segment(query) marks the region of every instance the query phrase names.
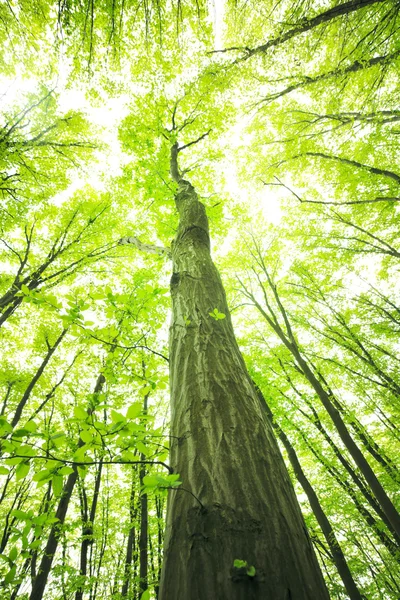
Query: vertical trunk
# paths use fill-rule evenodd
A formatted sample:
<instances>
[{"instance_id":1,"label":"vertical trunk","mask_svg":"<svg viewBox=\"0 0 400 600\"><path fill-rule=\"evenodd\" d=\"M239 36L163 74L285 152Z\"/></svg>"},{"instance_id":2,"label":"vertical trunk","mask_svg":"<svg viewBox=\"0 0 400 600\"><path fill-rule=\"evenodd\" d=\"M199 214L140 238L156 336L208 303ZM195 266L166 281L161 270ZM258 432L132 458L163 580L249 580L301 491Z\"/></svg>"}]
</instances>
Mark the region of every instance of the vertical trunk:
<instances>
[{"instance_id":1,"label":"vertical trunk","mask_svg":"<svg viewBox=\"0 0 400 600\"><path fill-rule=\"evenodd\" d=\"M394 532L400 537L400 516L393 504L389 498L369 464L350 434L339 412L332 402L329 396L300 353L297 347L292 349L297 362L307 379L313 387L333 422L344 444L363 475L381 506Z\"/></svg>"},{"instance_id":2,"label":"vertical trunk","mask_svg":"<svg viewBox=\"0 0 400 600\"><path fill-rule=\"evenodd\" d=\"M318 430L332 449L335 455L346 470L355 484L359 489L369 504L389 529L397 543L399 545L400 540L393 528L385 513L381 508L380 504L376 500L374 496L370 492L370 490L363 479L359 477L359 476L334 442L324 427L315 409L310 402L306 400L306 402L312 413L312 415L302 412Z\"/></svg>"},{"instance_id":3,"label":"vertical trunk","mask_svg":"<svg viewBox=\"0 0 400 600\"><path fill-rule=\"evenodd\" d=\"M353 414L349 424L365 448L385 470L390 477L396 482L400 483L400 474L398 468L368 433L363 426ZM346 415L346 410L335 397L334 403L339 412L344 416Z\"/></svg>"},{"instance_id":4,"label":"vertical trunk","mask_svg":"<svg viewBox=\"0 0 400 600\"><path fill-rule=\"evenodd\" d=\"M74 472L69 475L63 489L63 492L60 499L55 516L58 520L52 527L45 547L39 569L36 577L33 582L30 600L42 600L55 553L58 545L60 534L60 527L64 524L69 504L78 476L78 472L76 467L74 467ZM105 377L101 373L97 379L96 385L93 393L98 395L101 391L105 382ZM84 446L84 443L80 437L78 447ZM88 408L88 414L92 413L92 408Z\"/></svg>"},{"instance_id":5,"label":"vertical trunk","mask_svg":"<svg viewBox=\"0 0 400 600\"><path fill-rule=\"evenodd\" d=\"M55 516L58 520L51 528L38 571L33 582L30 600L41 600L43 596L52 564L53 559L58 545L60 534L60 527L64 523L70 500L78 475L76 466L74 472L69 475L63 489L62 495L59 501Z\"/></svg>"},{"instance_id":6,"label":"vertical trunk","mask_svg":"<svg viewBox=\"0 0 400 600\"><path fill-rule=\"evenodd\" d=\"M211 258L208 225L205 209L191 184L181 179L177 164L178 147L176 143L171 150L171 174L179 185L175 200L180 218L178 232L172 248L173 272L171 283L173 313L170 334L171 430L171 466L182 477L183 487L170 492L168 500L165 551L159 598L163 600L208 600L212 598L235 600L257 600L261 598L301 600L325 600L329 598L292 486L271 427L266 428L259 401L236 342L221 280ZM236 559L244 561L256 571L233 567ZM215 308L227 317L222 319L210 317Z\"/></svg>"},{"instance_id":7,"label":"vertical trunk","mask_svg":"<svg viewBox=\"0 0 400 600\"><path fill-rule=\"evenodd\" d=\"M163 525L164 521L163 516L163 499L155 497L155 501L157 520L157 552L158 568L155 586L154 585L154 590L156 598L158 600L159 596L159 591L161 575L162 559L163 537Z\"/></svg>"},{"instance_id":8,"label":"vertical trunk","mask_svg":"<svg viewBox=\"0 0 400 600\"><path fill-rule=\"evenodd\" d=\"M351 483L347 480L333 467L332 467L330 462L318 452L315 449L309 441L307 436L298 429L299 432L305 443L317 460L323 464L327 471L337 482L342 488L349 495L361 516L372 529L376 535L394 557L398 555L399 546L394 542L392 540L383 529L383 525L382 522L376 520L374 516L369 512L358 498L356 493Z\"/></svg>"},{"instance_id":9,"label":"vertical trunk","mask_svg":"<svg viewBox=\"0 0 400 600\"><path fill-rule=\"evenodd\" d=\"M140 498L140 514L141 518L140 525L139 548L139 574L140 578L139 589L141 594L148 589L148 498L147 494L142 494ZM142 464L140 471L140 485L143 486L143 480L146 474L145 464ZM148 404L148 400L149 394L145 394L143 401L143 414L147 414ZM146 461L146 456L141 452L140 458L142 461ZM142 362L143 370L143 374L145 377L145 367L144 362Z\"/></svg>"},{"instance_id":10,"label":"vertical trunk","mask_svg":"<svg viewBox=\"0 0 400 600\"><path fill-rule=\"evenodd\" d=\"M276 422L273 421L273 415L260 390L260 401L266 412L279 438L283 444L286 450L296 478L306 494L312 510L322 531L331 553L333 560L347 592L349 596L350 600L363 600L363 597L357 587L334 531L328 518L324 511L312 486L306 476L301 466L296 453L285 433Z\"/></svg>"},{"instance_id":11,"label":"vertical trunk","mask_svg":"<svg viewBox=\"0 0 400 600\"><path fill-rule=\"evenodd\" d=\"M77 591L75 595L75 600L82 600L85 587L85 581L87 574L88 553L89 547L93 542L93 527L96 514L98 500L100 488L103 462L100 461L98 470L96 476L94 490L90 512L87 519L83 522L83 526L80 559L80 575L85 578Z\"/></svg>"},{"instance_id":12,"label":"vertical trunk","mask_svg":"<svg viewBox=\"0 0 400 600\"><path fill-rule=\"evenodd\" d=\"M48 345L48 350L46 355L34 376L30 382L23 395L17 407L13 418L11 423L14 428L17 425L21 417L22 412L27 402L34 387L43 373L46 367L57 348L66 334L68 329L63 329L61 333L58 337L53 346Z\"/></svg>"},{"instance_id":13,"label":"vertical trunk","mask_svg":"<svg viewBox=\"0 0 400 600\"><path fill-rule=\"evenodd\" d=\"M127 541L125 561L124 570L123 583L121 591L121 597L127 597L128 595L131 578L131 569L133 557L134 544L136 532L136 512L135 501L136 471L132 468L132 479L130 499L129 509L131 526L130 527Z\"/></svg>"},{"instance_id":14,"label":"vertical trunk","mask_svg":"<svg viewBox=\"0 0 400 600\"><path fill-rule=\"evenodd\" d=\"M147 494L143 494L140 498L141 518L140 525L139 548L139 571L140 583L139 585L140 593L143 593L148 587L148 498ZM141 468L140 475L140 480L142 486L143 484L143 478L146 474L146 470ZM142 460L145 460L145 456L141 454Z\"/></svg>"},{"instance_id":15,"label":"vertical trunk","mask_svg":"<svg viewBox=\"0 0 400 600\"><path fill-rule=\"evenodd\" d=\"M315 373L313 367L304 356L293 333L289 319L280 299L276 286L272 282L265 266L262 262L263 269L286 327L286 334L281 327L268 300L264 286L260 282L268 312L261 306L252 293L243 288L245 295L252 300L254 304L293 356L297 364L304 376L312 386L332 421L343 443L370 487L381 507L393 531L400 537L400 515L363 454L354 440L334 403L334 396L324 388L319 377L320 373Z\"/></svg>"}]
</instances>

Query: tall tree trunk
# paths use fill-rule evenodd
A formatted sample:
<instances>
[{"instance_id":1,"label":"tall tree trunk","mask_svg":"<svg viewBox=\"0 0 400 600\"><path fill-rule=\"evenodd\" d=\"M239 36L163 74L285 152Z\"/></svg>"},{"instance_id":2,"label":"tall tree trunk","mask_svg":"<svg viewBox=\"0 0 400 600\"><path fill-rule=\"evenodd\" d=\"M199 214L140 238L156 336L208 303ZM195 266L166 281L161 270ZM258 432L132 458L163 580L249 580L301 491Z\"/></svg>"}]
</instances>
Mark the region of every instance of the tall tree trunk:
<instances>
[{"instance_id":1,"label":"tall tree trunk","mask_svg":"<svg viewBox=\"0 0 400 600\"><path fill-rule=\"evenodd\" d=\"M321 402L331 418L344 444L368 483L371 489L382 508L386 516L397 536L400 536L400 516L363 454L353 439L337 408L333 404L330 397L300 353L297 347L293 347L293 353L298 364L306 377L320 398Z\"/></svg>"},{"instance_id":2,"label":"tall tree trunk","mask_svg":"<svg viewBox=\"0 0 400 600\"><path fill-rule=\"evenodd\" d=\"M179 186L175 199L180 218L179 228L172 248L173 270L171 285L173 312L170 334L171 432L171 466L182 478L182 488L170 491L168 500L165 549L159 596L160 600L208 600L212 598L235 600L257 600L261 598L301 600L325 600L329 598L292 486L271 427L266 425L255 389L250 379L236 342L220 276L212 261L206 212L191 184L180 177L177 164L178 144L171 149L171 174ZM246 561L248 567L233 567L236 559ZM224 319L210 316L214 309L225 315Z\"/></svg>"},{"instance_id":3,"label":"tall tree trunk","mask_svg":"<svg viewBox=\"0 0 400 600\"><path fill-rule=\"evenodd\" d=\"M310 415L297 407L302 413L323 436L325 440L332 449L334 454L349 474L354 483L359 489L369 504L386 525L396 541L397 545L400 546L400 540L393 528L385 513L381 508L380 504L376 501L375 497L371 494L370 490L362 476L360 477L358 473L354 470L350 463L340 450L328 433L321 421L317 412L310 401L305 397L303 398L313 414Z\"/></svg>"},{"instance_id":4,"label":"tall tree trunk","mask_svg":"<svg viewBox=\"0 0 400 600\"><path fill-rule=\"evenodd\" d=\"M162 559L163 537L163 528L164 522L163 515L164 501L161 497L159 498L155 497L155 503L157 519L157 557L158 567L156 579L156 582L154 586L154 592L157 600L158 600L159 596L159 592L161 575Z\"/></svg>"}]
</instances>

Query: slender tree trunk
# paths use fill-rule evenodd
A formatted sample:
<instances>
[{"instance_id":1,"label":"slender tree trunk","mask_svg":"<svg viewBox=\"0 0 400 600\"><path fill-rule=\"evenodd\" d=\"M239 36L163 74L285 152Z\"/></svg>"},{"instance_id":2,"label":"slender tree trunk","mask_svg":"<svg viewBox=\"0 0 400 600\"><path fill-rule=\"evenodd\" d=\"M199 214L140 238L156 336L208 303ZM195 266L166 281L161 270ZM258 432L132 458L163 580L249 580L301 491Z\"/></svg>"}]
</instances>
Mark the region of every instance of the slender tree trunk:
<instances>
[{"instance_id":1,"label":"slender tree trunk","mask_svg":"<svg viewBox=\"0 0 400 600\"><path fill-rule=\"evenodd\" d=\"M127 541L122 589L121 590L121 597L127 597L128 595L131 578L131 569L133 558L134 545L136 532L136 514L137 512L135 500L136 476L136 470L132 468L132 478L130 500L129 507L130 521L131 525L129 531Z\"/></svg>"},{"instance_id":2,"label":"slender tree trunk","mask_svg":"<svg viewBox=\"0 0 400 600\"><path fill-rule=\"evenodd\" d=\"M262 262L262 267L285 323L286 334L279 324L268 300L265 289L260 280L259 281L263 291L268 312L263 308L251 292L248 292L244 286L244 294L252 300L254 304L293 356L300 370L313 388L331 419L342 441L367 482L385 514L387 519L396 535L400 538L400 515L363 454L354 440L334 403L334 398L329 391L327 392L312 367L304 356L293 333L288 316L282 304L276 287L272 282L265 266Z\"/></svg>"},{"instance_id":3,"label":"slender tree trunk","mask_svg":"<svg viewBox=\"0 0 400 600\"><path fill-rule=\"evenodd\" d=\"M142 494L140 497L140 519L139 554L139 571L140 581L139 586L140 594L147 590L148 586L148 498L147 494ZM143 403L143 414L147 414L149 392L144 396ZM143 486L143 480L146 474L145 464L142 464L140 471L140 485ZM140 458L142 461L146 460L146 456L141 452ZM145 378L145 364L142 360L143 374Z\"/></svg>"},{"instance_id":4,"label":"slender tree trunk","mask_svg":"<svg viewBox=\"0 0 400 600\"><path fill-rule=\"evenodd\" d=\"M371 493L370 490L362 476L357 473L332 439L323 425L316 410L308 400L305 400L313 415L309 415L303 411L302 412L318 430L332 449L337 458L349 474L351 478L369 504L386 525L396 541L397 545L400 546L400 539L386 515L379 504Z\"/></svg>"},{"instance_id":5,"label":"slender tree trunk","mask_svg":"<svg viewBox=\"0 0 400 600\"><path fill-rule=\"evenodd\" d=\"M52 527L45 547L39 569L36 577L33 582L30 600L42 600L55 553L58 545L60 534L60 528L64 523L70 501L78 476L77 466L74 470L68 477L59 502L55 516L59 520ZM101 391L105 382L104 374L100 374L95 385L94 394L99 394ZM80 437L77 447L82 447L84 443ZM88 414L91 414L93 408L88 408Z\"/></svg>"},{"instance_id":6,"label":"slender tree trunk","mask_svg":"<svg viewBox=\"0 0 400 600\"><path fill-rule=\"evenodd\" d=\"M374 516L369 512L359 499L354 488L349 481L344 478L338 471L338 470L332 467L329 460L322 456L310 443L307 435L306 435L297 428L305 443L317 460L323 464L327 471L347 493L354 503L358 511L365 521L382 543L395 558L398 554L399 546L389 537L382 527L382 522L376 520Z\"/></svg>"},{"instance_id":7,"label":"slender tree trunk","mask_svg":"<svg viewBox=\"0 0 400 600\"><path fill-rule=\"evenodd\" d=\"M350 425L353 430L365 448L385 470L388 475L396 482L400 483L400 473L397 467L380 446L376 443L356 417L353 415L350 421ZM335 397L334 403L336 407L344 417L346 414L346 410Z\"/></svg>"},{"instance_id":8,"label":"slender tree trunk","mask_svg":"<svg viewBox=\"0 0 400 600\"><path fill-rule=\"evenodd\" d=\"M363 600L364 596L360 592L354 580L334 531L328 518L324 511L312 486L305 474L298 459L296 452L285 433L278 424L274 421L272 412L260 390L259 392L261 404L265 409L274 429L285 448L296 478L306 494L312 510L322 531L331 553L333 560L347 592L349 596L350 600Z\"/></svg>"},{"instance_id":9,"label":"slender tree trunk","mask_svg":"<svg viewBox=\"0 0 400 600\"><path fill-rule=\"evenodd\" d=\"M221 280L211 258L207 216L193 187L179 176L177 161L178 147L176 143L171 150L171 174L179 186L175 199L180 218L178 232L172 248L173 270L171 285L173 312L170 334L171 432L171 464L175 472L180 474L183 484L181 488L170 491L168 500L165 551L159 596L160 600L208 600L212 599L257 600L264 598L292 600L325 600L329 598L292 486L271 427L266 425L255 389L250 379L236 342ZM248 567L236 568L233 562L238 559L246 562ZM214 309L225 315L223 319L210 316Z\"/></svg>"},{"instance_id":10,"label":"slender tree trunk","mask_svg":"<svg viewBox=\"0 0 400 600\"><path fill-rule=\"evenodd\" d=\"M163 515L163 499L155 497L155 503L157 519L157 553L158 569L156 578L156 582L154 588L154 592L157 600L158 600L159 596L159 592L161 575L162 559L163 537L163 526L164 522Z\"/></svg>"},{"instance_id":11,"label":"slender tree trunk","mask_svg":"<svg viewBox=\"0 0 400 600\"><path fill-rule=\"evenodd\" d=\"M365 478L375 496L382 508L396 535L400 537L400 516L393 504L389 498L369 464L350 434L340 414L331 401L330 397L299 352L297 348L293 348L293 352L297 362L302 370L307 379L313 387L332 420L344 444Z\"/></svg>"},{"instance_id":12,"label":"slender tree trunk","mask_svg":"<svg viewBox=\"0 0 400 600\"><path fill-rule=\"evenodd\" d=\"M22 412L27 402L34 387L43 373L47 365L69 329L63 329L61 333L58 337L53 346L48 345L48 350L45 357L36 372L25 391L17 407L13 418L11 423L14 428L17 425L21 417Z\"/></svg>"},{"instance_id":13,"label":"slender tree trunk","mask_svg":"<svg viewBox=\"0 0 400 600\"><path fill-rule=\"evenodd\" d=\"M100 461L98 470L96 474L95 483L91 507L88 517L83 524L80 558L80 575L85 578L77 591L75 595L75 600L82 600L85 587L85 581L87 574L88 553L89 547L93 542L93 529L96 513L101 481L102 469L103 463Z\"/></svg>"},{"instance_id":14,"label":"slender tree trunk","mask_svg":"<svg viewBox=\"0 0 400 600\"><path fill-rule=\"evenodd\" d=\"M140 593L143 593L148 587L148 498L147 494L143 494L140 498L140 507L141 511L140 514L141 518L140 523L139 550L139 573L140 581L139 585ZM140 480L142 486L143 478L146 474L146 469L140 469ZM141 460L146 460L145 456L141 453Z\"/></svg>"}]
</instances>

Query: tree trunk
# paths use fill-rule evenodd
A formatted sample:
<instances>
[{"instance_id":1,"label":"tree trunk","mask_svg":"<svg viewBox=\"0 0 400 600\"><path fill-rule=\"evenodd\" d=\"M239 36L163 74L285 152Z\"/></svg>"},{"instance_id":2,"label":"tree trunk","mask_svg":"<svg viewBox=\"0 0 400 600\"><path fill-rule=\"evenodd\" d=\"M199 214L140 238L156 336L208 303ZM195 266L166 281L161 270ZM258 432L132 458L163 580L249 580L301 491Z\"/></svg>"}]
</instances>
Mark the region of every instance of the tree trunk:
<instances>
[{"instance_id":1,"label":"tree trunk","mask_svg":"<svg viewBox=\"0 0 400 600\"><path fill-rule=\"evenodd\" d=\"M396 535L400 537L400 516L393 504L386 493L372 469L350 434L339 412L332 403L329 396L296 347L293 352L297 362L307 379L313 387L333 422L344 444L368 483L371 489L382 508Z\"/></svg>"},{"instance_id":2,"label":"tree trunk","mask_svg":"<svg viewBox=\"0 0 400 600\"><path fill-rule=\"evenodd\" d=\"M209 600L213 598L235 600L258 600L265 598L284 600L325 600L329 598L292 486L271 427L266 427L259 401L236 342L221 280L211 258L207 216L193 187L180 177L177 164L178 147L176 143L171 150L171 174L179 186L175 199L180 218L178 232L172 248L173 270L171 285L173 312L170 334L171 432L171 465L183 482L182 487L168 494L165 552L159 595L160 600ZM236 559L246 561L247 567L233 567ZM224 314L226 318L211 317L214 309Z\"/></svg>"},{"instance_id":3,"label":"tree trunk","mask_svg":"<svg viewBox=\"0 0 400 600\"><path fill-rule=\"evenodd\" d=\"M387 534L383 529L381 522L376 520L375 518L367 509L358 498L355 490L349 481L344 478L337 469L331 466L330 461L325 458L321 453L316 451L316 450L310 442L308 436L298 428L297 429L305 443L317 460L326 468L328 473L333 477L342 488L350 497L361 516L386 548L395 559L398 554L398 546Z\"/></svg>"},{"instance_id":4,"label":"tree trunk","mask_svg":"<svg viewBox=\"0 0 400 600\"><path fill-rule=\"evenodd\" d=\"M140 525L139 548L139 577L140 575L139 589L140 595L148 589L148 494L141 494L140 499ZM140 480L140 486L143 486L143 480L146 475L146 465L142 463L139 474ZM143 399L143 414L147 414L149 393L146 393ZM141 452L140 457L140 461L145 461L147 456ZM144 378L146 377L144 360L142 362L143 374ZM146 427L145 422L144 425Z\"/></svg>"},{"instance_id":5,"label":"tree trunk","mask_svg":"<svg viewBox=\"0 0 400 600\"><path fill-rule=\"evenodd\" d=\"M29 398L32 391L45 369L51 358L60 344L67 332L69 328L64 328L52 347L47 341L48 349L46 355L26 389L17 407L13 418L11 424L14 428L17 425L21 417L22 412Z\"/></svg>"},{"instance_id":6,"label":"tree trunk","mask_svg":"<svg viewBox=\"0 0 400 600\"><path fill-rule=\"evenodd\" d=\"M319 501L314 489L305 474L298 459L296 452L285 433L277 423L273 421L273 415L260 389L259 393L261 402L278 436L285 448L295 476L307 496L310 506L321 529L330 550L333 560L347 592L349 596L350 600L363 600L364 596L360 592L353 578L342 550L330 522Z\"/></svg>"},{"instance_id":7,"label":"tree trunk","mask_svg":"<svg viewBox=\"0 0 400 600\"><path fill-rule=\"evenodd\" d=\"M136 516L137 510L135 504L136 473L136 470L132 470L132 478L130 499L129 508L130 521L131 525L129 531L127 541L125 560L123 580L121 595L123 598L128 596L129 589L132 578L131 569L133 560L134 546L136 531Z\"/></svg>"},{"instance_id":8,"label":"tree trunk","mask_svg":"<svg viewBox=\"0 0 400 600\"><path fill-rule=\"evenodd\" d=\"M103 462L100 459L99 467L96 474L94 490L90 512L87 518L83 522L82 540L81 544L80 561L80 575L84 578L75 595L75 600L82 600L84 592L87 575L88 554L89 546L94 543L93 534L94 520L95 520L101 482Z\"/></svg>"},{"instance_id":9,"label":"tree trunk","mask_svg":"<svg viewBox=\"0 0 400 600\"><path fill-rule=\"evenodd\" d=\"M301 372L313 388L331 419L343 443L370 487L381 507L392 529L399 538L400 536L400 515L379 481L373 470L352 437L338 410L335 406L331 397L331 392L326 391L320 380L315 372L313 367L304 356L293 333L287 313L281 302L276 286L272 282L263 262L262 267L274 296L280 312L284 320L287 334L285 333L279 324L268 300L264 286L260 283L264 296L268 312L261 306L252 293L243 286L245 295L252 300L254 304L293 356Z\"/></svg>"},{"instance_id":10,"label":"tree trunk","mask_svg":"<svg viewBox=\"0 0 400 600\"><path fill-rule=\"evenodd\" d=\"M68 477L58 504L57 510L55 516L58 520L52 527L44 550L38 573L33 583L30 600L42 600L48 577L50 573L54 556L57 549L60 535L60 529L64 523L68 509L69 504L78 476L77 466L73 466L74 470ZM97 379L94 391L94 395L99 394L103 388L105 381L104 375L100 374ZM83 446L84 442L79 437L78 448ZM88 414L91 414L93 408L89 407L87 410Z\"/></svg>"}]
</instances>

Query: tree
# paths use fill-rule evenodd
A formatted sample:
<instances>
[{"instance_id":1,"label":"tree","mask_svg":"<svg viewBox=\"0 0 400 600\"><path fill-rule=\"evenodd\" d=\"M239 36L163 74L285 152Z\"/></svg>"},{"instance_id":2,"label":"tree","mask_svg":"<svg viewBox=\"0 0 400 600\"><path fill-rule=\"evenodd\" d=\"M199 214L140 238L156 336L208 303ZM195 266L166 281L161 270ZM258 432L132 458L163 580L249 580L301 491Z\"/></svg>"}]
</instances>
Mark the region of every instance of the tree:
<instances>
[{"instance_id":1,"label":"tree","mask_svg":"<svg viewBox=\"0 0 400 600\"><path fill-rule=\"evenodd\" d=\"M218 273L210 258L210 242L206 212L191 184L181 176L178 165L178 154L181 149L176 141L171 148L171 174L178 186L175 201L180 218L172 252L173 270L171 285L173 308L170 343L171 414L171 464L181 477L184 487L170 493L167 515L165 554L159 598L191 598L216 596L238 598L283 597L295 594L305 598L328 597L278 449L268 423L263 420L257 396L236 343L223 287ZM185 569L178 569L184 555L187 565Z\"/></svg>"},{"instance_id":2,"label":"tree","mask_svg":"<svg viewBox=\"0 0 400 600\"><path fill-rule=\"evenodd\" d=\"M224 9L201 2L70 2L19 1L0 4L0 40L4 90L0 110L0 522L1 595L8 599L143 600L201 597L261 598L270 597L394 600L399 597L398 416L400 412L398 367L399 295L398 47L399 5L393 0L324 1L317 6L307 0L224 2Z\"/></svg>"}]
</instances>

